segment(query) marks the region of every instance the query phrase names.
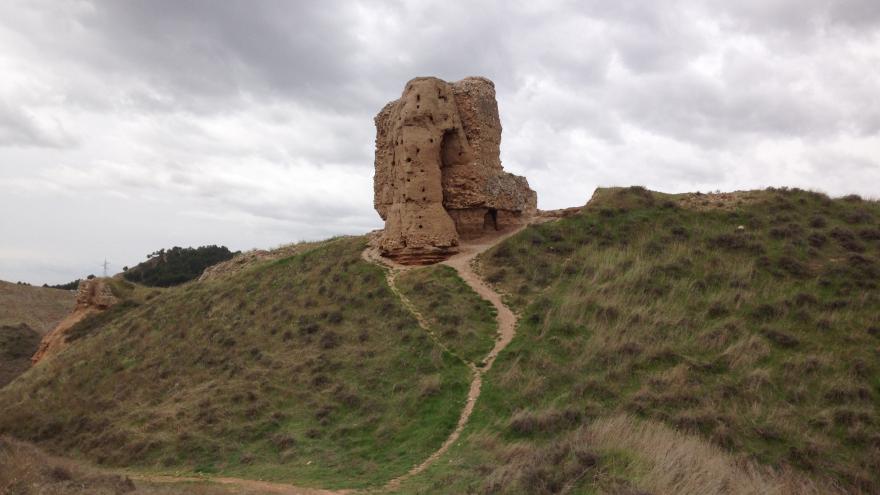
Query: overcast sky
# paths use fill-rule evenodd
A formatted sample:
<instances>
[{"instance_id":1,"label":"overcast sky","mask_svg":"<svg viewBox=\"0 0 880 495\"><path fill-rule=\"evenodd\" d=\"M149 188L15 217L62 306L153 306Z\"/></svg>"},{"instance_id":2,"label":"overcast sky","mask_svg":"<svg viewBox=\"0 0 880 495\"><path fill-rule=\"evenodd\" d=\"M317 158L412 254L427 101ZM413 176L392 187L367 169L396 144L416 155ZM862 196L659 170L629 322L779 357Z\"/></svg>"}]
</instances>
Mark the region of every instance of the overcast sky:
<instances>
[{"instance_id":1,"label":"overcast sky","mask_svg":"<svg viewBox=\"0 0 880 495\"><path fill-rule=\"evenodd\" d=\"M6 0L0 3L0 280L59 283L96 272L106 257L115 272L161 247L222 244L237 250L371 230L382 225L372 206L374 116L387 101L397 98L411 77L433 75L450 81L477 74L495 80L503 126L502 161L507 170L527 176L544 209L584 204L596 186L641 184L653 189L674 192L791 186L878 198L880 187L880 1L872 0L468 1L347 2L321 1L126 1Z\"/></svg>"}]
</instances>

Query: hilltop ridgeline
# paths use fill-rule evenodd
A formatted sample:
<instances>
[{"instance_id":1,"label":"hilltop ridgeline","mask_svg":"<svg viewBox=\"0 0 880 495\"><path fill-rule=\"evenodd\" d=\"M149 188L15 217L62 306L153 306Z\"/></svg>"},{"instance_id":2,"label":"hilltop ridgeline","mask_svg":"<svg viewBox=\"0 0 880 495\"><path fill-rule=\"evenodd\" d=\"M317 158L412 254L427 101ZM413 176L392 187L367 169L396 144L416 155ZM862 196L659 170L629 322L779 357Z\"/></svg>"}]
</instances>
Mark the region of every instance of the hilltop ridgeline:
<instances>
[{"instance_id":1,"label":"hilltop ridgeline","mask_svg":"<svg viewBox=\"0 0 880 495\"><path fill-rule=\"evenodd\" d=\"M413 493L673 493L778 494L880 493L880 204L853 196L837 199L808 191L781 189L715 194L663 194L636 187L597 190L585 209L565 219L531 226L488 251L480 260L481 271L521 316L516 338L488 374L471 422L481 425L453 452L451 465L443 464L408 488Z\"/></svg>"}]
</instances>

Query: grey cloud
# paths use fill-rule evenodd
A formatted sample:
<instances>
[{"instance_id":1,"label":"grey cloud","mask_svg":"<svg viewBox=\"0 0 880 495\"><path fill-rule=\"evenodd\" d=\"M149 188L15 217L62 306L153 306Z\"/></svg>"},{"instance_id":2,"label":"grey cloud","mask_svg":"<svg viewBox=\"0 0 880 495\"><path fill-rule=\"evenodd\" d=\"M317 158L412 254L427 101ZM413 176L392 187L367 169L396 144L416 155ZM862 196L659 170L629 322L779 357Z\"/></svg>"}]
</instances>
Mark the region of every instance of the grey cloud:
<instances>
[{"instance_id":1,"label":"grey cloud","mask_svg":"<svg viewBox=\"0 0 880 495\"><path fill-rule=\"evenodd\" d=\"M40 123L24 109L17 106L0 98L0 147L8 146L27 147L62 148L69 147L75 145L75 139L63 129L59 122L53 122L48 126Z\"/></svg>"},{"instance_id":2,"label":"grey cloud","mask_svg":"<svg viewBox=\"0 0 880 495\"><path fill-rule=\"evenodd\" d=\"M733 2L722 0L716 0L700 5L705 15L718 16L731 31L758 33L781 44L796 47L811 42L812 38L821 36L830 30L843 30L853 34L876 28L880 23L880 4L873 0L744 0Z\"/></svg>"},{"instance_id":3,"label":"grey cloud","mask_svg":"<svg viewBox=\"0 0 880 495\"><path fill-rule=\"evenodd\" d=\"M880 51L880 4L873 0L616 1L600 0L518 0L346 2L159 0L55 2L48 0L15 0L0 4L0 69L15 78L0 80L0 189L25 211L38 211L39 237L27 222L9 225L13 235L3 240L25 251L33 244L44 252L70 236L67 204L76 200L79 221L91 223L90 212L113 224L123 245L111 258L125 259L166 243L219 242L246 248L371 228L380 224L371 204L373 115L414 76L433 75L452 80L479 74L495 80L504 127L502 150L505 167L530 177L543 207L582 203L595 186L637 183L668 190L785 185L876 195L880 121L880 72L875 55ZM101 223L88 224L98 237L80 252L63 253L71 260L93 259L93 250L118 241L100 237ZM829 168L845 171L826 181ZM13 262L0 263L0 279ZM49 267L34 267L35 273L50 274Z\"/></svg>"}]
</instances>

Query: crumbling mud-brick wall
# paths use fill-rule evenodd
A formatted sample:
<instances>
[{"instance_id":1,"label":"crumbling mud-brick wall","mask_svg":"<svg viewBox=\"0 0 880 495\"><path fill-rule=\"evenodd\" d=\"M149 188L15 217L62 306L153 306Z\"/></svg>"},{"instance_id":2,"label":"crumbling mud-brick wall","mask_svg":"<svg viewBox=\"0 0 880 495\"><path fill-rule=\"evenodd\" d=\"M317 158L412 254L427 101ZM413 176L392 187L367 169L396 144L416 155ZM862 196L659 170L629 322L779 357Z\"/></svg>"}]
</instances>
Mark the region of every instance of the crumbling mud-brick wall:
<instances>
[{"instance_id":1,"label":"crumbling mud-brick wall","mask_svg":"<svg viewBox=\"0 0 880 495\"><path fill-rule=\"evenodd\" d=\"M408 81L401 98L386 105L374 119L377 127L374 187L374 206L385 221L385 228L379 239L379 249L385 255L405 263L431 263L456 253L460 240L476 238L520 224L536 211L536 193L530 189L526 179L503 171L500 159L501 126L493 83L486 78L467 78L452 84L429 76Z\"/></svg>"}]
</instances>

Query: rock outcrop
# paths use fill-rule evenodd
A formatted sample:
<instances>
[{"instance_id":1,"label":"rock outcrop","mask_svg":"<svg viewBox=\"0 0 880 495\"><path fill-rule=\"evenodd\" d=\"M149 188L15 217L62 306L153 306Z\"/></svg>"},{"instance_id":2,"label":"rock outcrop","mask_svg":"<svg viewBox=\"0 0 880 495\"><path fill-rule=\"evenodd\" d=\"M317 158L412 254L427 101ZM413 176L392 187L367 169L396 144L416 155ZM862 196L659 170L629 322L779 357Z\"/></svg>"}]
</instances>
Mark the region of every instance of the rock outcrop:
<instances>
[{"instance_id":1,"label":"rock outcrop","mask_svg":"<svg viewBox=\"0 0 880 495\"><path fill-rule=\"evenodd\" d=\"M526 179L503 171L500 160L501 127L493 83L487 79L474 77L451 83L432 77L423 77L408 81L401 98L386 105L374 119L377 127L374 186L374 206L385 222L385 227L378 240L378 247L382 254L403 263L428 263L441 260L456 252L460 240L475 238L519 224L536 211L536 193L530 189Z\"/></svg>"},{"instance_id":2,"label":"rock outcrop","mask_svg":"<svg viewBox=\"0 0 880 495\"><path fill-rule=\"evenodd\" d=\"M101 279L82 280L77 288L76 305L72 313L66 317L52 330L43 337L37 350L31 359L34 364L49 356L56 354L66 346L66 336L73 326L88 316L102 312L119 301L113 294L109 286Z\"/></svg>"}]
</instances>

